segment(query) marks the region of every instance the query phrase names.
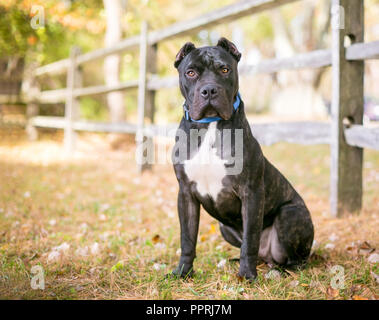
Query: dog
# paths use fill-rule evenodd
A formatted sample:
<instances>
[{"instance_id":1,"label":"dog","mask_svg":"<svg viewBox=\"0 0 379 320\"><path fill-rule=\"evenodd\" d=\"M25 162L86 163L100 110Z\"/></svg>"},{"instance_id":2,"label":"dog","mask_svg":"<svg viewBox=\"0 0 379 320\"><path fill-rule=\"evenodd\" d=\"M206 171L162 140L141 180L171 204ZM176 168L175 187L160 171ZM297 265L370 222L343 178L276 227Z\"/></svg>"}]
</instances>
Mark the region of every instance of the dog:
<instances>
[{"instance_id":1,"label":"dog","mask_svg":"<svg viewBox=\"0 0 379 320\"><path fill-rule=\"evenodd\" d=\"M174 66L178 70L180 89L185 101L183 106L184 114L178 129L173 155L174 170L179 184L178 201L177 201L180 226L181 254L178 266L171 273L176 276L186 277L193 275L193 262L196 255L196 247L199 225L200 205L219 222L220 230L224 239L233 246L240 248L240 258L239 277L253 280L257 275L256 266L259 258L269 264L292 268L304 265L310 254L314 236L314 229L310 213L301 197L289 182L265 157L258 142L253 136L244 111L244 104L239 93L238 71L237 67L241 54L233 43L225 38L220 38L216 46L196 47L193 43L187 42L176 55ZM237 146L241 150L239 158L235 157L234 162L240 165L234 173L229 162L237 152ZM230 132L232 143L219 143L225 132ZM188 137L194 136L193 132L204 132L193 139L179 139L184 135ZM197 160L207 154L211 160L208 164ZM223 147L227 145L231 148L225 157Z\"/></svg>"}]
</instances>

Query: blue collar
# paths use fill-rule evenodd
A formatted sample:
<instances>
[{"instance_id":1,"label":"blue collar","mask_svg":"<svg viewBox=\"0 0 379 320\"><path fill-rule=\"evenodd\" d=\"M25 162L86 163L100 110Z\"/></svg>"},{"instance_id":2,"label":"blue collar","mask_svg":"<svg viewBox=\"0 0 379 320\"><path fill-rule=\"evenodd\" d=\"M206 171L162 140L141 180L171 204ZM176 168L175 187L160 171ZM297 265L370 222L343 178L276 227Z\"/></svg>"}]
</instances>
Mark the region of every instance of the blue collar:
<instances>
[{"instance_id":1,"label":"blue collar","mask_svg":"<svg viewBox=\"0 0 379 320\"><path fill-rule=\"evenodd\" d=\"M184 103L183 106L185 119L193 122L202 123L210 123L216 121L222 120L222 118L220 117L209 117L203 118L199 120L195 120L191 118L190 118L188 109L186 103ZM238 91L234 104L233 102L234 111L235 111L239 108L241 101L240 94Z\"/></svg>"}]
</instances>

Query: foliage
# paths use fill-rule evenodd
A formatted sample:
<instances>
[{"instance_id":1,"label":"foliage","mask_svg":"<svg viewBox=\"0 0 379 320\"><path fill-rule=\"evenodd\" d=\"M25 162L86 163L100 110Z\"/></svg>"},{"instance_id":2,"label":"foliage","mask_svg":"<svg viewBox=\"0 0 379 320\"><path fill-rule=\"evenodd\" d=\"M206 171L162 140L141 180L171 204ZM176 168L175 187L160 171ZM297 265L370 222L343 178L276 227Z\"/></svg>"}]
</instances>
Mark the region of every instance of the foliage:
<instances>
[{"instance_id":1,"label":"foliage","mask_svg":"<svg viewBox=\"0 0 379 320\"><path fill-rule=\"evenodd\" d=\"M0 4L0 51L2 56L11 56L15 55L20 56L25 56L26 53L29 46L35 43L37 35L36 31L29 26L27 22L29 20L29 16L23 11L19 10L15 7L11 7L7 9Z\"/></svg>"},{"instance_id":2,"label":"foliage","mask_svg":"<svg viewBox=\"0 0 379 320\"><path fill-rule=\"evenodd\" d=\"M104 31L105 27L104 21L98 19L101 9L102 0L80 1L56 1L52 0L44 1L38 0L34 1L24 0L7 0L0 4L0 51L2 56L6 56L15 55L25 57L30 60L37 60L40 64L44 64L61 59L67 58L71 46L75 44L81 46L83 50L93 49L97 42L97 36ZM41 27L36 30L31 27L31 19L33 18L32 7L37 5L43 6L45 20L44 27Z\"/></svg>"}]
</instances>

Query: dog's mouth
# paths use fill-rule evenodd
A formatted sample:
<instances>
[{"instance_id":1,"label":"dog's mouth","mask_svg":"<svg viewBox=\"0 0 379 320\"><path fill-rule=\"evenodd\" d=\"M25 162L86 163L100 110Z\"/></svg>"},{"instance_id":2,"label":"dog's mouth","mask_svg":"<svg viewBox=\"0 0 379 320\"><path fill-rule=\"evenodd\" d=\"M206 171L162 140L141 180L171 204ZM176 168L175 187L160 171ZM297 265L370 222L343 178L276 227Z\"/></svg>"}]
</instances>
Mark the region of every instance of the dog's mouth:
<instances>
[{"instance_id":1,"label":"dog's mouth","mask_svg":"<svg viewBox=\"0 0 379 320\"><path fill-rule=\"evenodd\" d=\"M200 120L204 118L218 117L224 120L229 120L231 116L232 115L223 114L225 113L217 110L223 109L222 108L214 106L211 102L209 102L203 106L197 109L201 111L199 112L194 112L194 114L190 117L195 120Z\"/></svg>"}]
</instances>

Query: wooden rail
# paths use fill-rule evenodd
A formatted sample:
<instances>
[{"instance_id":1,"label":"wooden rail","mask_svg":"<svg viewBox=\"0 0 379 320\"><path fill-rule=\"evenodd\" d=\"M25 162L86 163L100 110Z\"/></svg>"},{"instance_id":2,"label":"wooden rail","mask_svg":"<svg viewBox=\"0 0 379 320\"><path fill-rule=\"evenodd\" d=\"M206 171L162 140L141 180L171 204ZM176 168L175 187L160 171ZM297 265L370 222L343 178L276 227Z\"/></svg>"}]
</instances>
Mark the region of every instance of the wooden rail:
<instances>
[{"instance_id":1,"label":"wooden rail","mask_svg":"<svg viewBox=\"0 0 379 320\"><path fill-rule=\"evenodd\" d=\"M207 28L232 21L236 19L257 13L299 0L247 0L224 7L209 13L205 14L194 19L174 24L164 29L151 32L147 35L147 44L151 46L159 42L177 37L188 35ZM98 49L78 56L76 60L76 64L81 64L98 59L101 59L109 55L114 54L121 53L128 50L134 49L138 49L140 44L140 36L134 36L123 40L111 47ZM69 64L69 60L66 59L38 68L36 72L37 77L46 73L57 73L65 71Z\"/></svg>"},{"instance_id":2,"label":"wooden rail","mask_svg":"<svg viewBox=\"0 0 379 320\"><path fill-rule=\"evenodd\" d=\"M353 44L347 48L346 49L346 59L349 60L358 60L375 59L379 59L379 41L373 41L375 42L363 43L357 43Z\"/></svg>"},{"instance_id":3,"label":"wooden rail","mask_svg":"<svg viewBox=\"0 0 379 320\"><path fill-rule=\"evenodd\" d=\"M40 67L35 72L36 77L48 74L67 72L67 88L63 89L42 91L37 99L31 99L30 107L36 108L37 103L49 103L66 102L65 117L31 117L27 128L41 127L65 129L65 145L73 150L76 131L136 133L137 147L144 141L160 135L171 137L177 124L172 124L165 127L154 124L145 125L144 120L147 116L154 123L154 98L156 90L179 86L177 77L161 78L157 76L156 59L157 44L170 39L195 33L203 29L230 22L240 18L291 3L298 0L247 0L224 7L191 20L177 23L163 29L149 32L146 23L142 24L141 35L128 38L111 47L99 49L82 54L74 50L69 58ZM379 59L379 41L364 43L363 32L363 0L332 0L333 13L339 15L343 10L345 19L343 28L334 26L332 33L333 40L331 49L313 51L295 55L289 58L264 60L256 65L241 65L239 71L242 76L260 73L273 73L293 69L331 67L333 76L332 101L332 119L331 123L305 122L255 124L251 125L252 132L262 145L268 145L282 141L301 144L329 144L331 149L331 211L334 216L341 215L345 212L356 212L362 207L362 148L370 148L379 150L379 129L362 126L363 110L363 93L364 59ZM77 118L77 100L82 97L138 88L138 123L105 123L81 120ZM83 88L80 83L81 73L79 65L114 54L118 54L133 49L140 49L140 64L139 79L120 83L111 86L100 85ZM344 44L348 36L353 43L345 49ZM353 125L345 126L344 119L349 119Z\"/></svg>"},{"instance_id":4,"label":"wooden rail","mask_svg":"<svg viewBox=\"0 0 379 320\"><path fill-rule=\"evenodd\" d=\"M361 125L353 125L350 127L345 129L344 131L346 142L351 146L363 148L369 148L379 150L379 128L371 128L365 127Z\"/></svg>"}]
</instances>

